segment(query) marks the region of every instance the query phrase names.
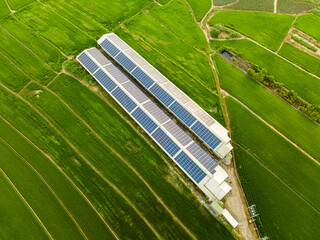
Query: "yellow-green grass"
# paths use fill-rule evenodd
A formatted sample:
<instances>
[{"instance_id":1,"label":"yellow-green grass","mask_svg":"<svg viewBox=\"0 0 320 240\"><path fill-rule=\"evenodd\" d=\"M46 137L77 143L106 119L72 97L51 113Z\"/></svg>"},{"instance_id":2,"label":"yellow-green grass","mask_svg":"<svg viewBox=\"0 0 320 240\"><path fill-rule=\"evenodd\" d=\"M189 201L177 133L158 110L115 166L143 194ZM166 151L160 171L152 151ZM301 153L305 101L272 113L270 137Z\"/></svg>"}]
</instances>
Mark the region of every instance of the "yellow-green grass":
<instances>
[{"instance_id":1,"label":"yellow-green grass","mask_svg":"<svg viewBox=\"0 0 320 240\"><path fill-rule=\"evenodd\" d=\"M191 230L197 237L206 239L213 235L219 236L223 239L231 239L230 235L214 218L206 213L199 203L185 186L181 184L180 177L175 174L172 168L168 168L166 161L171 162L168 158L164 161L162 153L160 156L157 145L150 141L146 141L132 128L138 128L125 112L105 93L105 96L112 108L105 102L79 82L67 76L63 75L55 80L49 87L54 91L110 145L128 161L149 184L158 195L185 226ZM113 107L123 114L121 118L113 109ZM127 125L126 120L129 120L133 126ZM147 139L147 135L143 134Z\"/></svg>"},{"instance_id":2,"label":"yellow-green grass","mask_svg":"<svg viewBox=\"0 0 320 240\"><path fill-rule=\"evenodd\" d=\"M193 11L197 21L200 22L208 11L210 10L211 5L211 1L209 0L187 0Z\"/></svg>"},{"instance_id":3,"label":"yellow-green grass","mask_svg":"<svg viewBox=\"0 0 320 240\"><path fill-rule=\"evenodd\" d=\"M16 10L17 10L22 7L36 0L7 0L9 5L11 9Z\"/></svg>"},{"instance_id":4,"label":"yellow-green grass","mask_svg":"<svg viewBox=\"0 0 320 240\"><path fill-rule=\"evenodd\" d=\"M256 205L257 212L259 215L256 222L263 236L267 236L271 239L277 239L281 240L286 239L297 239L295 240L316 239L320 233L320 214L314 210L293 191L269 171L253 157L243 149L237 146L234 146L237 169L242 186L244 189L249 205ZM235 112L229 111L233 114L237 114L237 110L233 111ZM242 107L236 104L236 108L240 108Z\"/></svg>"},{"instance_id":5,"label":"yellow-green grass","mask_svg":"<svg viewBox=\"0 0 320 240\"><path fill-rule=\"evenodd\" d=\"M43 224L54 239L61 239L65 238L70 239L85 239L76 225L56 197L50 190L45 183L27 163L7 145L0 139L0 147L2 151L0 160L1 168L19 191L25 200L37 215ZM29 224L26 221L25 224Z\"/></svg>"},{"instance_id":6,"label":"yellow-green grass","mask_svg":"<svg viewBox=\"0 0 320 240\"><path fill-rule=\"evenodd\" d=\"M39 59L31 52L22 45L2 29L0 27L0 36L1 34L0 43L0 51L8 57L15 64L19 67L31 77L35 80L41 83L45 84L51 80L55 75L54 71L52 70Z\"/></svg>"},{"instance_id":7,"label":"yellow-green grass","mask_svg":"<svg viewBox=\"0 0 320 240\"><path fill-rule=\"evenodd\" d=\"M14 15L15 18L21 22L29 27L30 29L48 40L56 46L63 52L67 55L74 55L80 52L82 49L87 48L96 44L95 40L87 33L83 31L76 25L60 16L49 7L45 5L39 4L39 2L34 2L21 10Z\"/></svg>"},{"instance_id":8,"label":"yellow-green grass","mask_svg":"<svg viewBox=\"0 0 320 240\"><path fill-rule=\"evenodd\" d=\"M238 103L232 97L226 98L231 124L233 140L240 144L256 156L270 169L305 199L319 212L320 206L319 198L320 194L317 190L320 186L320 165L312 160L268 126Z\"/></svg>"},{"instance_id":9,"label":"yellow-green grass","mask_svg":"<svg viewBox=\"0 0 320 240\"><path fill-rule=\"evenodd\" d=\"M8 8L5 0L0 0L0 17L2 17L9 14L10 12L9 8Z\"/></svg>"},{"instance_id":10,"label":"yellow-green grass","mask_svg":"<svg viewBox=\"0 0 320 240\"><path fill-rule=\"evenodd\" d=\"M305 14L307 15L302 15L298 17L294 25L294 27L298 29L317 40L319 43L320 41L320 30L319 32L320 24L320 17L314 14Z\"/></svg>"},{"instance_id":11,"label":"yellow-green grass","mask_svg":"<svg viewBox=\"0 0 320 240\"><path fill-rule=\"evenodd\" d=\"M0 63L1 61L0 68L0 82L2 83L12 90L12 91L19 92L30 80L24 73L20 71L17 67L1 54L0 55Z\"/></svg>"},{"instance_id":12,"label":"yellow-green grass","mask_svg":"<svg viewBox=\"0 0 320 240\"><path fill-rule=\"evenodd\" d=\"M311 1L292 0L278 0L277 3L277 13L287 13L292 14L299 13L312 9L314 6L309 2L313 2Z\"/></svg>"},{"instance_id":13,"label":"yellow-green grass","mask_svg":"<svg viewBox=\"0 0 320 240\"><path fill-rule=\"evenodd\" d=\"M163 5L167 4L172 0L157 0L157 2Z\"/></svg>"},{"instance_id":14,"label":"yellow-green grass","mask_svg":"<svg viewBox=\"0 0 320 240\"><path fill-rule=\"evenodd\" d=\"M274 0L240 0L240 1L230 6L231 9L242 10L261 11L273 12L274 8ZM251 25L251 22L250 23Z\"/></svg>"},{"instance_id":15,"label":"yellow-green grass","mask_svg":"<svg viewBox=\"0 0 320 240\"><path fill-rule=\"evenodd\" d=\"M320 104L320 81L316 78L307 73L300 69L273 53L268 51L254 43L246 39L241 40L219 41L212 41L211 43L213 47L218 47L224 45L233 48L237 52L245 59L261 67L266 69L268 73L274 76L276 81L284 84L284 86L290 90L294 90L300 96L311 103L316 104Z\"/></svg>"},{"instance_id":16,"label":"yellow-green grass","mask_svg":"<svg viewBox=\"0 0 320 240\"><path fill-rule=\"evenodd\" d=\"M0 187L1 191L0 198L0 211L2 216L0 221L1 225L1 230L0 235L1 239L38 239L40 240L45 239L49 239L49 237L36 218L28 208L26 204L16 191L1 169L0 170ZM0 139L0 154L3 156L8 156L11 152L4 143Z\"/></svg>"},{"instance_id":17,"label":"yellow-green grass","mask_svg":"<svg viewBox=\"0 0 320 240\"><path fill-rule=\"evenodd\" d=\"M16 19L12 16L8 16L0 22L0 25L3 27L11 34L29 48L34 52L44 61L51 67L56 71L61 71L62 67L62 62L67 59L54 47L40 36L34 32L22 23Z\"/></svg>"},{"instance_id":18,"label":"yellow-green grass","mask_svg":"<svg viewBox=\"0 0 320 240\"><path fill-rule=\"evenodd\" d=\"M295 47L289 43L285 42L281 48L279 52L279 54L291 61L295 63L306 70L320 77L320 59L316 58L317 57L312 56L300 49Z\"/></svg>"},{"instance_id":19,"label":"yellow-green grass","mask_svg":"<svg viewBox=\"0 0 320 240\"><path fill-rule=\"evenodd\" d=\"M201 29L195 21L191 13L190 9L185 0L174 0L169 4L165 6L158 6L157 4L153 4L153 7L149 10L149 14L150 14L162 23L171 31L181 39L195 47L204 51L208 45L205 37Z\"/></svg>"},{"instance_id":20,"label":"yellow-green grass","mask_svg":"<svg viewBox=\"0 0 320 240\"><path fill-rule=\"evenodd\" d=\"M25 103L0 87L0 114L11 124L20 131L36 145L53 159L69 176L79 187L93 204L110 226L120 238L131 239L143 238L146 239L153 239L156 237L151 230L133 208L129 205L127 201L122 197L94 171L62 137L59 133L52 128L47 121L43 118L29 106Z\"/></svg>"},{"instance_id":21,"label":"yellow-green grass","mask_svg":"<svg viewBox=\"0 0 320 240\"><path fill-rule=\"evenodd\" d=\"M70 213L74 217L86 236L90 239L99 239L106 238L110 239L114 238L107 226L103 222L95 210L85 198L81 192L73 184L54 163L52 163L48 157L44 155L34 146L2 119L0 119L0 124L1 130L0 137L3 139L23 157L42 177L50 187L58 196Z\"/></svg>"},{"instance_id":22,"label":"yellow-green grass","mask_svg":"<svg viewBox=\"0 0 320 240\"><path fill-rule=\"evenodd\" d=\"M239 70L217 55L213 55L213 59L218 70L221 87L233 96L238 99L269 123L315 158L320 162L320 154L318 150L320 147L320 127L286 102L274 94Z\"/></svg>"},{"instance_id":23,"label":"yellow-green grass","mask_svg":"<svg viewBox=\"0 0 320 240\"><path fill-rule=\"evenodd\" d=\"M209 23L211 26L215 25L220 24L233 29L253 39L263 45L272 50L277 50L283 40L287 34L294 20L294 16L277 14L262 12L236 11L222 11L217 13L210 19Z\"/></svg>"}]
</instances>

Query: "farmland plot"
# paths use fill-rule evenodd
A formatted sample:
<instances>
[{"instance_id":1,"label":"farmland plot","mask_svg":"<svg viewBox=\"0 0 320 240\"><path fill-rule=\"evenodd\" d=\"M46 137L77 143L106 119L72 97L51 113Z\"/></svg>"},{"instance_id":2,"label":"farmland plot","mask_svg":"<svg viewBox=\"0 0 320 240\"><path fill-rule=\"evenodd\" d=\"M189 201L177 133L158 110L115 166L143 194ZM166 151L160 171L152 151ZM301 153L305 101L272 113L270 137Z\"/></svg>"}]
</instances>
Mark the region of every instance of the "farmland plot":
<instances>
[{"instance_id":1,"label":"farmland plot","mask_svg":"<svg viewBox=\"0 0 320 240\"><path fill-rule=\"evenodd\" d=\"M17 10L22 7L30 3L36 1L34 0L7 0L9 5L10 5L10 8L14 10Z\"/></svg>"},{"instance_id":2,"label":"farmland plot","mask_svg":"<svg viewBox=\"0 0 320 240\"><path fill-rule=\"evenodd\" d=\"M10 12L9 8L8 8L5 0L0 0L0 17L2 17L10 13Z\"/></svg>"},{"instance_id":3,"label":"farmland plot","mask_svg":"<svg viewBox=\"0 0 320 240\"><path fill-rule=\"evenodd\" d=\"M240 1L230 6L231 9L242 10L261 11L273 12L274 6L274 0L240 0Z\"/></svg>"},{"instance_id":4,"label":"farmland plot","mask_svg":"<svg viewBox=\"0 0 320 240\"><path fill-rule=\"evenodd\" d=\"M221 6L225 5L230 4L236 1L237 0L214 0L214 5L217 6Z\"/></svg>"},{"instance_id":5,"label":"farmland plot","mask_svg":"<svg viewBox=\"0 0 320 240\"><path fill-rule=\"evenodd\" d=\"M193 10L194 13L197 21L200 22L208 11L210 10L211 4L211 0L187 0L189 4Z\"/></svg>"},{"instance_id":6,"label":"farmland plot","mask_svg":"<svg viewBox=\"0 0 320 240\"><path fill-rule=\"evenodd\" d=\"M314 6L310 3L306 1L296 0L278 0L277 4L277 12L280 13L286 13L293 14L303 12L312 9Z\"/></svg>"},{"instance_id":7,"label":"farmland plot","mask_svg":"<svg viewBox=\"0 0 320 240\"><path fill-rule=\"evenodd\" d=\"M320 24L320 17L314 14L305 14L307 15L302 15L298 17L294 25L294 27L300 30L310 36L314 38L319 42L320 42L320 30L319 32Z\"/></svg>"}]
</instances>

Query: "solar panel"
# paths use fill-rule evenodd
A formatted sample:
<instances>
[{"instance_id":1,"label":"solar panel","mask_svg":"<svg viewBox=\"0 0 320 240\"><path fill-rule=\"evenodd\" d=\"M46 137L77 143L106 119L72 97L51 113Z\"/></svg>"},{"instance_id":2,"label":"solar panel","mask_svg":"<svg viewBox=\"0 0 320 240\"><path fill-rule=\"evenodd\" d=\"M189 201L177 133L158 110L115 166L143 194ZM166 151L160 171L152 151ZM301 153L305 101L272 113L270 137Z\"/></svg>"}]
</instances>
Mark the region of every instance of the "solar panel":
<instances>
[{"instance_id":1,"label":"solar panel","mask_svg":"<svg viewBox=\"0 0 320 240\"><path fill-rule=\"evenodd\" d=\"M129 72L131 72L136 66L130 59L121 52L121 53L117 55L115 59L119 62L121 66L122 66Z\"/></svg>"},{"instance_id":2,"label":"solar panel","mask_svg":"<svg viewBox=\"0 0 320 240\"><path fill-rule=\"evenodd\" d=\"M171 96L156 83L150 88L150 90L165 106L169 106L174 100Z\"/></svg>"},{"instance_id":3,"label":"solar panel","mask_svg":"<svg viewBox=\"0 0 320 240\"><path fill-rule=\"evenodd\" d=\"M107 39L105 39L100 45L103 49L113 57L115 57L120 51L117 47L113 46L115 45L113 44Z\"/></svg>"},{"instance_id":4,"label":"solar panel","mask_svg":"<svg viewBox=\"0 0 320 240\"><path fill-rule=\"evenodd\" d=\"M97 48L92 48L86 51L99 63L99 64L103 66L104 65L110 64L112 62L104 56Z\"/></svg>"},{"instance_id":5,"label":"solar panel","mask_svg":"<svg viewBox=\"0 0 320 240\"><path fill-rule=\"evenodd\" d=\"M94 75L95 78L110 92L115 88L116 88L117 85L104 73L100 68Z\"/></svg>"},{"instance_id":6,"label":"solar panel","mask_svg":"<svg viewBox=\"0 0 320 240\"><path fill-rule=\"evenodd\" d=\"M154 82L151 78L138 67L131 73L144 87L149 88Z\"/></svg>"},{"instance_id":7,"label":"solar panel","mask_svg":"<svg viewBox=\"0 0 320 240\"><path fill-rule=\"evenodd\" d=\"M168 79L164 76L155 68L150 64L146 64L148 65L142 66L142 68L143 70L155 79L161 84L166 83L164 82L168 82Z\"/></svg>"},{"instance_id":8,"label":"solar panel","mask_svg":"<svg viewBox=\"0 0 320 240\"><path fill-rule=\"evenodd\" d=\"M170 138L167 135L164 131L159 128L155 130L155 131L152 135L156 141L160 144L171 157L173 157L180 149L176 143Z\"/></svg>"},{"instance_id":9,"label":"solar panel","mask_svg":"<svg viewBox=\"0 0 320 240\"><path fill-rule=\"evenodd\" d=\"M119 49L124 50L130 48L124 41L115 34L109 34L108 37L109 41L110 39L112 43L113 42Z\"/></svg>"},{"instance_id":10,"label":"solar panel","mask_svg":"<svg viewBox=\"0 0 320 240\"><path fill-rule=\"evenodd\" d=\"M105 70L120 83L123 83L128 81L129 80L130 80L119 68L112 64L110 65L108 65L104 67Z\"/></svg>"},{"instance_id":11,"label":"solar panel","mask_svg":"<svg viewBox=\"0 0 320 240\"><path fill-rule=\"evenodd\" d=\"M191 142L192 141L191 137L182 130L176 123L171 120L165 124L164 125L165 129L171 133L180 143L184 146Z\"/></svg>"},{"instance_id":12,"label":"solar panel","mask_svg":"<svg viewBox=\"0 0 320 240\"><path fill-rule=\"evenodd\" d=\"M187 149L207 170L211 173L213 174L215 171L215 169L214 169L218 164L214 159L210 157L210 155L205 152L198 144L194 142L194 143L190 145Z\"/></svg>"},{"instance_id":13,"label":"solar panel","mask_svg":"<svg viewBox=\"0 0 320 240\"><path fill-rule=\"evenodd\" d=\"M134 98L140 103L142 103L147 101L150 99L132 82L130 81L123 84L122 85L130 94L133 98Z\"/></svg>"},{"instance_id":14,"label":"solar panel","mask_svg":"<svg viewBox=\"0 0 320 240\"><path fill-rule=\"evenodd\" d=\"M156 104L151 101L147 102L148 103L143 104L143 106L157 121L161 124L169 120L169 118Z\"/></svg>"},{"instance_id":15,"label":"solar panel","mask_svg":"<svg viewBox=\"0 0 320 240\"><path fill-rule=\"evenodd\" d=\"M147 64L149 63L136 52L131 48L129 49L128 49L125 51L126 55L127 55L132 59L139 65L142 66Z\"/></svg>"},{"instance_id":16,"label":"solar panel","mask_svg":"<svg viewBox=\"0 0 320 240\"><path fill-rule=\"evenodd\" d=\"M198 166L194 163L192 159L188 157L186 153L182 151L175 159L178 164L189 174L191 178L193 178L196 183L199 183L206 175L206 173Z\"/></svg>"},{"instance_id":17,"label":"solar panel","mask_svg":"<svg viewBox=\"0 0 320 240\"><path fill-rule=\"evenodd\" d=\"M196 118L192 115L184 108L177 102L174 102L169 108L178 118L188 126L191 126L196 120Z\"/></svg>"},{"instance_id":18,"label":"solar panel","mask_svg":"<svg viewBox=\"0 0 320 240\"><path fill-rule=\"evenodd\" d=\"M221 140L219 139L210 131L202 124L198 121L193 125L191 129L206 143L213 149L214 149L220 144Z\"/></svg>"},{"instance_id":19,"label":"solar panel","mask_svg":"<svg viewBox=\"0 0 320 240\"><path fill-rule=\"evenodd\" d=\"M77 59L78 59L78 60L91 74L95 72L98 68L97 64L91 59L87 56L86 52L84 52L80 54Z\"/></svg>"},{"instance_id":20,"label":"solar panel","mask_svg":"<svg viewBox=\"0 0 320 240\"><path fill-rule=\"evenodd\" d=\"M118 87L111 93L114 96L128 112L130 112L137 106L122 90Z\"/></svg>"},{"instance_id":21,"label":"solar panel","mask_svg":"<svg viewBox=\"0 0 320 240\"><path fill-rule=\"evenodd\" d=\"M158 127L156 123L153 122L151 118L146 115L140 108L137 108L132 114L132 115L136 120L137 121L141 124L148 133L151 133Z\"/></svg>"}]
</instances>

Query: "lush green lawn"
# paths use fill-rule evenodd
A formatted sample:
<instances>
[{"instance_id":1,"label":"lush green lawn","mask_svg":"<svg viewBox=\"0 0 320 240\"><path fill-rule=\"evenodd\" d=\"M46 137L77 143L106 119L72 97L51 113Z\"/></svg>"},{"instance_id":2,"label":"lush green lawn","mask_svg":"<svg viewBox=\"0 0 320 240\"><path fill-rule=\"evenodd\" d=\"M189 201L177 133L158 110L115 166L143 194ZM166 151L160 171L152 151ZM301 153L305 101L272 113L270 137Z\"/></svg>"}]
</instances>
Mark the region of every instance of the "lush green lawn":
<instances>
[{"instance_id":1,"label":"lush green lawn","mask_svg":"<svg viewBox=\"0 0 320 240\"><path fill-rule=\"evenodd\" d=\"M27 206L15 190L12 185L0 169L0 187L1 191L0 198L0 203L1 221L0 219L1 226L0 239L38 239L40 240L45 239L49 239L44 230L28 208ZM10 149L0 140L0 152L2 156L10 157L11 153Z\"/></svg>"},{"instance_id":2,"label":"lush green lawn","mask_svg":"<svg viewBox=\"0 0 320 240\"><path fill-rule=\"evenodd\" d=\"M248 76L217 55L214 55L213 58L217 67L221 86L224 89L233 96L237 98L252 110L273 126L319 161L320 161L320 154L318 150L320 147L320 128L317 124L310 120L279 97L278 97L256 82L248 77Z\"/></svg>"},{"instance_id":3,"label":"lush green lawn","mask_svg":"<svg viewBox=\"0 0 320 240\"><path fill-rule=\"evenodd\" d=\"M50 186L52 190L56 193L75 219L88 238L97 239L107 238L110 239L114 237L99 217L94 210L84 198L81 194L53 163L29 142L25 139L8 124L4 120L0 119L1 132L0 136L21 155L26 159L29 163L44 179Z\"/></svg>"},{"instance_id":4,"label":"lush green lawn","mask_svg":"<svg viewBox=\"0 0 320 240\"><path fill-rule=\"evenodd\" d=\"M201 29L195 21L191 14L190 9L185 0L174 0L170 4L161 7L155 4L153 6L149 11L150 14L165 25L169 29L180 38L195 47L202 50L206 50L208 44L203 33ZM189 33L192 32L192 34Z\"/></svg>"},{"instance_id":5,"label":"lush green lawn","mask_svg":"<svg viewBox=\"0 0 320 240\"><path fill-rule=\"evenodd\" d=\"M320 17L314 14L305 14L307 15L302 15L298 17L294 25L294 27L300 30L310 36L314 38L319 42L320 42L320 30L319 32L320 24Z\"/></svg>"},{"instance_id":6,"label":"lush green lawn","mask_svg":"<svg viewBox=\"0 0 320 240\"><path fill-rule=\"evenodd\" d=\"M198 22L200 22L208 11L210 10L211 5L211 1L209 0L187 0L189 4L193 10L193 11Z\"/></svg>"},{"instance_id":7,"label":"lush green lawn","mask_svg":"<svg viewBox=\"0 0 320 240\"><path fill-rule=\"evenodd\" d=\"M199 203L189 191L184 185L179 182L179 178L172 170L168 168L165 162L159 153L160 150L155 151L154 149L160 149L151 141L147 142L141 138L133 128L137 128L136 123L131 127L107 104L96 95L79 82L67 76L56 79L49 87L56 92L79 115L109 144L127 160L141 175L157 193L178 218L199 238L207 239L214 234L221 236L222 239L230 239L230 235L224 229L216 220L206 213ZM120 109L118 105L106 94L109 103ZM124 111L122 111L125 118L130 119ZM171 160L166 157L167 161L171 164Z\"/></svg>"},{"instance_id":8,"label":"lush green lawn","mask_svg":"<svg viewBox=\"0 0 320 240\"><path fill-rule=\"evenodd\" d=\"M219 41L211 41L213 47L217 47L223 45L231 47L241 54L243 58L248 60L253 63L254 63L267 70L269 74L273 75L277 81L284 84L288 89L293 90L299 95L303 98L311 103L320 104L320 82L318 79L299 69L278 56L266 50L254 43L248 40L245 39L241 40Z\"/></svg>"},{"instance_id":9,"label":"lush green lawn","mask_svg":"<svg viewBox=\"0 0 320 240\"><path fill-rule=\"evenodd\" d=\"M0 139L1 156L0 160L1 168L10 179L31 207L41 220L54 239L84 239L76 225L55 196L31 167L1 140ZM11 218L14 216L8 216L14 222L19 222L19 219L15 220ZM29 224L26 221L23 225ZM3 195L2 191L0 195Z\"/></svg>"},{"instance_id":10,"label":"lush green lawn","mask_svg":"<svg viewBox=\"0 0 320 240\"><path fill-rule=\"evenodd\" d=\"M316 58L301 50L286 42L285 42L281 48L279 52L279 54L300 66L306 70L318 76L320 76L320 59Z\"/></svg>"},{"instance_id":11,"label":"lush green lawn","mask_svg":"<svg viewBox=\"0 0 320 240\"><path fill-rule=\"evenodd\" d=\"M8 8L5 0L0 0L0 17L2 17L10 13L10 12L9 8Z\"/></svg>"},{"instance_id":12,"label":"lush green lawn","mask_svg":"<svg viewBox=\"0 0 320 240\"><path fill-rule=\"evenodd\" d=\"M262 11L273 12L274 6L274 0L241 0L229 7L232 9L241 10Z\"/></svg>"},{"instance_id":13,"label":"lush green lawn","mask_svg":"<svg viewBox=\"0 0 320 240\"><path fill-rule=\"evenodd\" d=\"M320 187L320 166L295 147L288 142L246 109L230 97L227 97L227 104L231 123L233 140L239 143L260 159L261 161L308 201L319 210L320 208L320 203L319 201L320 193L313 190Z\"/></svg>"},{"instance_id":14,"label":"lush green lawn","mask_svg":"<svg viewBox=\"0 0 320 240\"><path fill-rule=\"evenodd\" d=\"M32 2L36 0L7 0L9 5L11 9L16 10L26 5L27 4Z\"/></svg>"},{"instance_id":15,"label":"lush green lawn","mask_svg":"<svg viewBox=\"0 0 320 240\"><path fill-rule=\"evenodd\" d=\"M209 24L212 25L220 24L233 29L255 40L261 44L272 50L277 50L283 40L287 34L289 30L294 19L294 16L286 15L282 15L270 13L260 12L234 11L222 11L217 13L210 19Z\"/></svg>"},{"instance_id":16,"label":"lush green lawn","mask_svg":"<svg viewBox=\"0 0 320 240\"><path fill-rule=\"evenodd\" d=\"M311 9L314 7L310 2L298 0L278 0L277 5L277 12L280 13L286 13L293 14L303 12Z\"/></svg>"},{"instance_id":17,"label":"lush green lawn","mask_svg":"<svg viewBox=\"0 0 320 240\"><path fill-rule=\"evenodd\" d=\"M289 239L301 240L310 239L317 239L320 233L320 214L315 211L304 201L282 182L265 168L254 158L242 149L242 148L235 146L235 155L238 173L247 198L250 205L255 204L260 221L257 222L260 227L263 236L267 236L271 239L280 239L278 240ZM236 109L231 109L230 113L234 115L238 113ZM240 108L242 107L236 104L235 108ZM229 106L234 103L229 103Z\"/></svg>"}]
</instances>

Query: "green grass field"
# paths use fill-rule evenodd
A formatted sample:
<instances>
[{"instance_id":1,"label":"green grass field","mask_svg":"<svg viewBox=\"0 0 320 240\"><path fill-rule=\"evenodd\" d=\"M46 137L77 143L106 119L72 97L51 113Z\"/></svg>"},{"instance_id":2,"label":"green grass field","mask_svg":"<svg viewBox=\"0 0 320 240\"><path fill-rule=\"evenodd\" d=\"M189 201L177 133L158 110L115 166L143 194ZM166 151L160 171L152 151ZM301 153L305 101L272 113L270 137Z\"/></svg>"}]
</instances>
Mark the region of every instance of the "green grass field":
<instances>
[{"instance_id":1,"label":"green grass field","mask_svg":"<svg viewBox=\"0 0 320 240\"><path fill-rule=\"evenodd\" d=\"M271 239L277 239L281 240L286 239L298 239L302 240L307 239L316 239L319 234L320 224L320 214L316 212L296 194L255 159L240 147L235 146L235 155L238 174L240 175L241 183L246 193L246 196L250 205L255 204L260 221L257 222L259 226L263 236L267 236ZM241 106L233 102L229 102L228 105L231 115L236 115Z\"/></svg>"},{"instance_id":2,"label":"green grass field","mask_svg":"<svg viewBox=\"0 0 320 240\"><path fill-rule=\"evenodd\" d=\"M269 74L273 75L277 81L284 84L288 89L293 90L299 95L306 100L312 103L316 104L320 104L320 97L319 93L320 89L320 81L314 77L303 71L294 66L278 56L266 50L254 43L246 39L242 40L218 41L211 41L213 47L217 47L223 45L231 47L241 54L243 58L248 60L253 63L254 63L267 70Z\"/></svg>"},{"instance_id":3,"label":"green grass field","mask_svg":"<svg viewBox=\"0 0 320 240\"><path fill-rule=\"evenodd\" d=\"M233 140L240 144L256 156L269 168L301 195L317 209L320 210L320 204L318 200L320 196L320 193L313 189L320 187L320 165L316 163L295 147L288 142L246 109L242 107L234 100L230 98L227 98L228 109L231 122Z\"/></svg>"},{"instance_id":4,"label":"green grass field","mask_svg":"<svg viewBox=\"0 0 320 240\"><path fill-rule=\"evenodd\" d=\"M195 16L197 21L200 22L208 11L210 10L211 5L211 1L209 0L187 0L189 4L193 10Z\"/></svg>"},{"instance_id":5,"label":"green grass field","mask_svg":"<svg viewBox=\"0 0 320 240\"><path fill-rule=\"evenodd\" d=\"M285 42L281 48L279 52L279 54L291 61L295 63L309 72L314 74L318 76L320 76L320 59L316 58L301 50L286 42Z\"/></svg>"},{"instance_id":6,"label":"green grass field","mask_svg":"<svg viewBox=\"0 0 320 240\"><path fill-rule=\"evenodd\" d=\"M294 16L286 15L282 15L270 13L260 12L233 11L232 11L222 11L217 13L210 19L209 24L213 26L213 25L220 24L233 29L255 40L261 44L272 50L277 50L283 40L287 34L294 19Z\"/></svg>"},{"instance_id":7,"label":"green grass field","mask_svg":"<svg viewBox=\"0 0 320 240\"><path fill-rule=\"evenodd\" d=\"M245 74L217 55L214 55L213 58L217 67L221 86L224 89L233 96L237 98L252 110L277 129L311 155L319 161L320 161L320 154L318 150L320 147L320 129L318 125L303 115L283 100L272 93L258 83L251 79Z\"/></svg>"},{"instance_id":8,"label":"green grass field","mask_svg":"<svg viewBox=\"0 0 320 240\"><path fill-rule=\"evenodd\" d=\"M215 6L221 6L225 5L230 4L236 1L237 0L215 0L214 3Z\"/></svg>"},{"instance_id":9,"label":"green grass field","mask_svg":"<svg viewBox=\"0 0 320 240\"><path fill-rule=\"evenodd\" d=\"M260 11L273 12L274 6L274 0L241 0L229 7L232 9L239 10L243 10Z\"/></svg>"},{"instance_id":10,"label":"green grass field","mask_svg":"<svg viewBox=\"0 0 320 240\"><path fill-rule=\"evenodd\" d=\"M10 12L9 8L8 8L6 3L5 0L1 0L0 3L0 17L2 17L10 13Z\"/></svg>"},{"instance_id":11,"label":"green grass field","mask_svg":"<svg viewBox=\"0 0 320 240\"><path fill-rule=\"evenodd\" d=\"M308 1L294 0L279 0L277 3L277 12L280 13L287 13L292 14L304 12L313 8L315 7Z\"/></svg>"},{"instance_id":12,"label":"green grass field","mask_svg":"<svg viewBox=\"0 0 320 240\"><path fill-rule=\"evenodd\" d=\"M11 9L16 10L32 2L34 2L34 0L7 0L9 5Z\"/></svg>"},{"instance_id":13,"label":"green grass field","mask_svg":"<svg viewBox=\"0 0 320 240\"><path fill-rule=\"evenodd\" d=\"M161 7L155 4L153 6L149 11L150 14L165 25L171 31L184 41L201 50L206 50L208 46L207 42L203 33L191 14L190 9L186 2L183 0L175 0L169 4ZM191 30L192 34L189 34Z\"/></svg>"},{"instance_id":14,"label":"green grass field","mask_svg":"<svg viewBox=\"0 0 320 240\"><path fill-rule=\"evenodd\" d=\"M307 15L302 15L298 17L294 25L294 27L300 30L310 36L314 38L319 42L320 42L320 34L319 30L320 22L320 17L314 14L305 14Z\"/></svg>"}]
</instances>

